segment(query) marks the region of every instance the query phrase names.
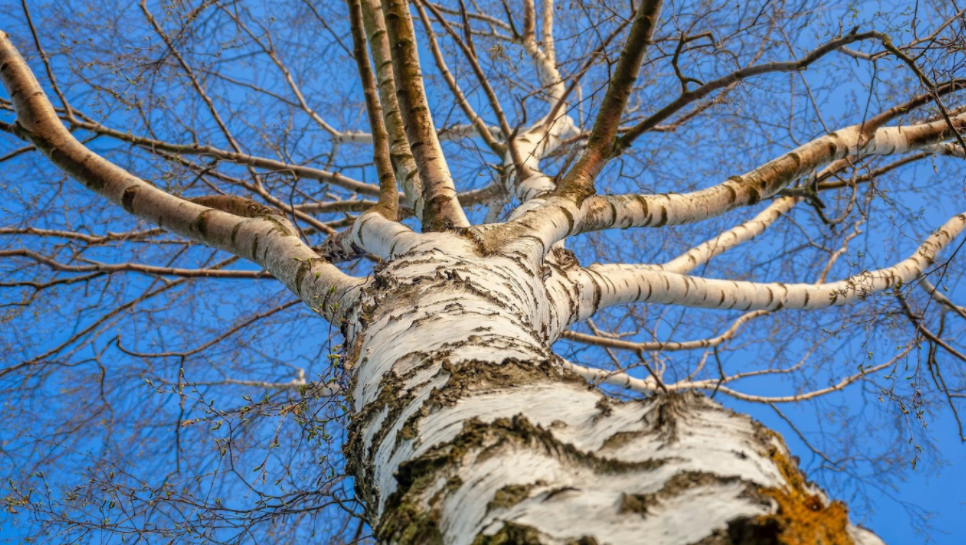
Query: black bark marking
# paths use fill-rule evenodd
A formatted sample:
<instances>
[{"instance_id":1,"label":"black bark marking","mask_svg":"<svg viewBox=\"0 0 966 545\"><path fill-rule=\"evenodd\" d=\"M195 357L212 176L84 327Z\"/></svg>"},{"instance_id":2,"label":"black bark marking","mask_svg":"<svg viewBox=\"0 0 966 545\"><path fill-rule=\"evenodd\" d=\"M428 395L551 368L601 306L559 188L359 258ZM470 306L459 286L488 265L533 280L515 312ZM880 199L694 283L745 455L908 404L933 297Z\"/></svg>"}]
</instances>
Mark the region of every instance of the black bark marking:
<instances>
[{"instance_id":1,"label":"black bark marking","mask_svg":"<svg viewBox=\"0 0 966 545\"><path fill-rule=\"evenodd\" d=\"M366 224L370 217L364 217L360 222L359 227L357 231L358 240L358 244L364 248L365 244L363 238L363 232Z\"/></svg>"},{"instance_id":2,"label":"black bark marking","mask_svg":"<svg viewBox=\"0 0 966 545\"><path fill-rule=\"evenodd\" d=\"M309 272L312 267L312 258L302 262L298 268L296 275L295 281L296 285L296 292L301 298L301 286L305 275Z\"/></svg>"},{"instance_id":3,"label":"black bark marking","mask_svg":"<svg viewBox=\"0 0 966 545\"><path fill-rule=\"evenodd\" d=\"M137 194L140 189L138 185L132 185L124 190L121 201L122 206L124 210L130 213L134 213L134 204Z\"/></svg>"},{"instance_id":4,"label":"black bark marking","mask_svg":"<svg viewBox=\"0 0 966 545\"><path fill-rule=\"evenodd\" d=\"M572 213L565 207L561 206L560 211L566 216L568 224L568 234L572 234L575 226L575 219Z\"/></svg>"},{"instance_id":5,"label":"black bark marking","mask_svg":"<svg viewBox=\"0 0 966 545\"><path fill-rule=\"evenodd\" d=\"M761 201L762 197L762 193L758 189L754 188L749 188L749 197L748 204L752 205L756 204Z\"/></svg>"},{"instance_id":6,"label":"black bark marking","mask_svg":"<svg viewBox=\"0 0 966 545\"><path fill-rule=\"evenodd\" d=\"M619 513L635 513L646 519L651 514L651 510L662 503L692 489L699 488L710 488L720 485L729 485L736 482L744 482L745 495L756 495L758 485L735 476L723 476L708 472L698 471L683 471L676 474L666 481L659 491L645 494L621 494Z\"/></svg>"},{"instance_id":7,"label":"black bark marking","mask_svg":"<svg viewBox=\"0 0 966 545\"><path fill-rule=\"evenodd\" d=\"M649 210L647 198L641 195L634 195L634 198L637 200L641 207L644 218L648 218Z\"/></svg>"},{"instance_id":8,"label":"black bark marking","mask_svg":"<svg viewBox=\"0 0 966 545\"><path fill-rule=\"evenodd\" d=\"M828 135L828 142L827 147L829 155L832 158L836 157L838 152L838 146L837 141L839 140L839 136L835 133L833 133Z\"/></svg>"},{"instance_id":9,"label":"black bark marking","mask_svg":"<svg viewBox=\"0 0 966 545\"><path fill-rule=\"evenodd\" d=\"M285 236L296 236L296 234L285 225L286 224L273 215L260 216L265 220L270 222L274 225L273 230L278 232Z\"/></svg>"},{"instance_id":10,"label":"black bark marking","mask_svg":"<svg viewBox=\"0 0 966 545\"><path fill-rule=\"evenodd\" d=\"M196 230L203 238L207 238L208 232L208 215L214 211L211 209L206 209L198 214L194 222L194 226Z\"/></svg>"}]
</instances>

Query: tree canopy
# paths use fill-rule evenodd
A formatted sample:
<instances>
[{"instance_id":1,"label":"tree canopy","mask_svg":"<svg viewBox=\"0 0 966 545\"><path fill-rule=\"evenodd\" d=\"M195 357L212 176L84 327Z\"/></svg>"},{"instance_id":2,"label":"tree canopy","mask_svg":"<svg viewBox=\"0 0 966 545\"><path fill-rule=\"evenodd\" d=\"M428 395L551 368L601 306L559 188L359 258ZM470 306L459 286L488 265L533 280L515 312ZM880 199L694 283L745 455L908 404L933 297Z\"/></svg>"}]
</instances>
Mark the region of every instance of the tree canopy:
<instances>
[{"instance_id":1,"label":"tree canopy","mask_svg":"<svg viewBox=\"0 0 966 545\"><path fill-rule=\"evenodd\" d=\"M30 1L0 3L4 95L0 97L0 186L4 218L0 226L0 461L0 504L17 535L68 542L366 542L372 534L344 454L352 409L346 396L352 378L342 319L351 310L306 294L309 285L349 291L392 261L401 231L471 233L485 249L532 227L552 258L545 274L586 274L572 324L553 347L575 372L612 395L630 398L693 390L777 424L812 477L836 497L846 498L859 522L907 474L956 455L939 446L965 440L960 417L966 391L963 231L966 104L966 7L957 0L875 2L751 1L746 2L563 0L330 1L298 0ZM16 70L17 50L52 104L48 110ZM937 437L928 426L939 417L954 419L956 437ZM130 184L117 191L100 182L106 175ZM299 254L272 253L295 239ZM913 523L926 521L919 508L908 506Z\"/></svg>"}]
</instances>

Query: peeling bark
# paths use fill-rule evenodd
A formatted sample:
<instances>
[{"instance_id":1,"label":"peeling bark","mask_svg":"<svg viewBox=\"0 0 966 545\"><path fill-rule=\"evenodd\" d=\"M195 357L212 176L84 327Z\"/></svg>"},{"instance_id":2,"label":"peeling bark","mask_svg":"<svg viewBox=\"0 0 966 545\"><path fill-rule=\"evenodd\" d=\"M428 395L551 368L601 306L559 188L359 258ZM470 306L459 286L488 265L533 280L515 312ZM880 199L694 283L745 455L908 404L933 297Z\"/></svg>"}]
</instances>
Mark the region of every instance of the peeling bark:
<instances>
[{"instance_id":1,"label":"peeling bark","mask_svg":"<svg viewBox=\"0 0 966 545\"><path fill-rule=\"evenodd\" d=\"M916 279L966 226L966 214L953 217L908 259L893 266L829 284L754 283L692 277L686 274L722 252L757 236L798 202L794 196L775 201L764 212L663 265L594 265L584 268L561 245L568 236L590 230L691 223L759 202L823 165L850 158L915 150L959 154L942 142L966 123L966 113L942 121L900 127L848 128L823 136L754 170L703 190L681 195L594 195L594 181L604 164L619 151L618 126L660 13L661 1L643 1L587 149L559 186L540 170L540 161L578 131L569 115L540 120L507 142L517 157L503 157L513 195L523 203L504 225L468 226L429 111L408 3L403 0L353 1L355 50L365 89L382 190L360 184L358 192L380 195L380 203L327 243L334 255L366 252L384 260L368 279L349 278L303 243L283 213L230 195L187 200L172 196L90 152L67 131L5 34L0 33L0 74L17 109L16 132L86 186L142 219L260 264L345 333L353 382L349 395L354 408L346 457L377 537L385 543L495 544L500 543L722 545L877 545L881 540L848 522L848 510L806 481L781 438L746 416L735 414L697 393L668 390L634 402L621 402L589 386L579 368L555 355L551 346L571 325L608 306L639 302L747 310L810 309L848 303ZM535 64L552 106L566 100L566 88L556 68L549 0L544 5L543 49L536 40L534 4L528 1L523 46ZM395 220L398 181L427 233L419 234ZM220 155L265 168L272 163L247 161L240 149ZM364 27L375 66L371 68L361 35ZM472 119L480 135L490 131L480 119Z\"/></svg>"},{"instance_id":2,"label":"peeling bark","mask_svg":"<svg viewBox=\"0 0 966 545\"><path fill-rule=\"evenodd\" d=\"M830 500L801 475L780 437L747 417L738 415L695 393L656 395L639 402L620 402L592 388L549 348L561 326L572 319L578 292L561 288L560 272L545 277L522 255L495 254L482 257L472 242L452 234L438 234L433 244L417 246L380 270L366 290L354 320L359 324L352 355L355 374L351 395L355 410L347 453L378 538L387 543L483 544L488 543L629 543L690 544L879 544L873 535L849 524L845 505Z\"/></svg>"}]
</instances>

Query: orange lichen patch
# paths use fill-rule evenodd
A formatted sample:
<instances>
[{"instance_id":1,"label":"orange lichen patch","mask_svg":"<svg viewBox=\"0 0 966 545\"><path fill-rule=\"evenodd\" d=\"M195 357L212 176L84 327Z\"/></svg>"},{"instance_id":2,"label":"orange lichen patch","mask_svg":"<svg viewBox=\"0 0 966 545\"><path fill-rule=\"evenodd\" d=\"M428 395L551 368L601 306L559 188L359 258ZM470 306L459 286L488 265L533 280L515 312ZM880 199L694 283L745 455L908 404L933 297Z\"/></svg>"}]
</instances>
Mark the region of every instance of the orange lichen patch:
<instances>
[{"instance_id":1,"label":"orange lichen patch","mask_svg":"<svg viewBox=\"0 0 966 545\"><path fill-rule=\"evenodd\" d=\"M821 497L810 492L805 479L794 463L789 460L778 447L772 447L768 453L780 472L787 486L780 488L769 487L758 489L761 494L774 500L778 507L776 514L762 516L762 522L767 521L777 522L779 527L778 542L784 545L855 545L847 530L849 524L847 508L842 502L834 501L826 505Z\"/></svg>"}]
</instances>

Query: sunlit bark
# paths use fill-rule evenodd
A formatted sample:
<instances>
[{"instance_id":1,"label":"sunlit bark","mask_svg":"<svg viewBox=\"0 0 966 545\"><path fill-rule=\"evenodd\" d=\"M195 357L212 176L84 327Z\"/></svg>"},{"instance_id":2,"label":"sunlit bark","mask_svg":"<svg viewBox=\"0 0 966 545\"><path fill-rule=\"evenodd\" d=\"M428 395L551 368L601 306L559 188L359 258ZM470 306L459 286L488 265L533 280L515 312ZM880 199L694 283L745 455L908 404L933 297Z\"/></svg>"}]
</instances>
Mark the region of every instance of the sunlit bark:
<instances>
[{"instance_id":1,"label":"sunlit bark","mask_svg":"<svg viewBox=\"0 0 966 545\"><path fill-rule=\"evenodd\" d=\"M556 59L552 0L523 2L522 33L511 24L497 25L533 65L548 115L513 128L473 49L470 18L461 2L462 36L434 3L416 2L435 63L464 117L451 134L479 136L493 155L513 208L507 221L471 226L462 205L495 199L487 188L461 197L444 155L418 57L418 37L407 0L351 0L353 53L365 98L370 133L337 130L314 111L286 67L269 46L258 42L281 72L297 103L335 142L372 145L379 185L352 180L328 170L250 156L235 139L191 67L142 2L143 11L189 78L232 151L198 144L183 147L105 127L64 107L59 115L6 34L0 33L0 76L17 114L13 132L86 187L154 226L261 265L266 272L182 268L142 264L66 263L30 250L0 251L0 256L28 259L59 271L96 275L130 271L162 277L276 278L344 334L351 387L317 385L322 396L346 394L353 407L346 456L376 538L385 543L657 544L674 545L879 545L882 540L849 522L847 508L807 481L779 435L697 393L711 388L748 401L787 402L835 392L893 362L862 369L831 386L796 396L749 396L728 387L740 374L715 382L690 376L667 385L658 372L645 379L568 362L551 348L561 338L635 353L717 348L754 319L774 311L814 310L889 293L918 280L966 227L966 213L950 219L904 261L825 284L826 276L848 237L815 283L757 282L690 276L695 269L765 232L802 201L848 184L827 179L866 157L908 154L964 156L953 141L966 124L966 111L942 109L943 119L886 127L903 109L819 137L744 174L688 193L613 195L600 175L607 164L642 135L692 103L760 74L801 70L847 44L884 35L854 33L829 41L800 60L747 67L691 90L681 73L683 95L628 129L621 124L661 19L663 1L640 1L589 133L583 133L567 105L580 74L569 85ZM61 118L91 132L175 156L204 155L253 169L283 170L377 199L287 206L296 220L311 212L352 212L340 231L319 222L314 228L331 235L323 249L310 248L277 197L259 194L276 209L231 194L182 199L98 156L74 137ZM563 245L573 235L608 229L697 223L774 197L763 211L662 264L581 264ZM748 310L717 336L677 342L631 342L568 331L605 308L636 303ZM435 38L430 12L463 52L498 124L495 130L464 92ZM69 237L88 242L150 236L159 230L99 237L55 229L4 229L0 232ZM344 274L327 255L368 256L377 264L364 279ZM284 390L309 386L303 373L288 383L229 377L217 382ZM602 383L648 394L640 401L624 402L594 387ZM545 172L548 158L573 145L570 162L554 177ZM933 299L961 316L964 310L924 282ZM939 98L939 87L928 81L931 94L919 96L913 108ZM415 216L424 233L399 221L404 212ZM710 101L677 121L683 124L714 103ZM398 203L400 189L412 208L405 212Z\"/></svg>"}]
</instances>

